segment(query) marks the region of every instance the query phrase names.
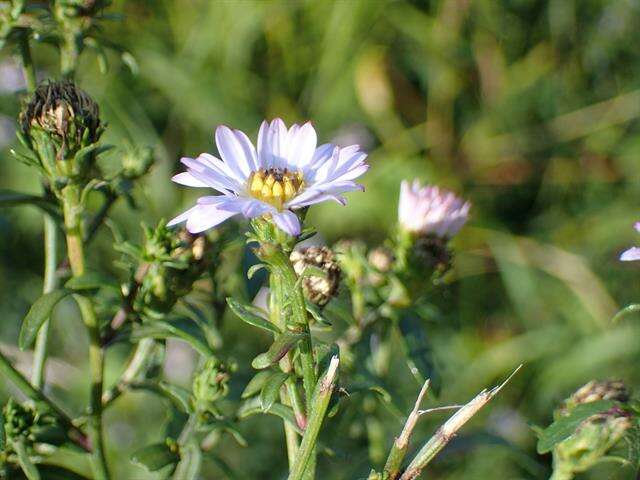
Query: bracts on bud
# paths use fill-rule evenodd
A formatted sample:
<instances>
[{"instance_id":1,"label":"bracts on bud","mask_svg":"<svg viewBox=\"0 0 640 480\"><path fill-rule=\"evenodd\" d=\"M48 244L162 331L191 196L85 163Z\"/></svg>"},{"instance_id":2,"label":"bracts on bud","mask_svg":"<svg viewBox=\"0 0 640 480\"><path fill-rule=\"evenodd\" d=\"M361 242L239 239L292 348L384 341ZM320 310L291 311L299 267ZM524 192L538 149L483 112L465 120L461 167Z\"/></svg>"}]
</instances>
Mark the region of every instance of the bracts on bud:
<instances>
[{"instance_id":1,"label":"bracts on bud","mask_svg":"<svg viewBox=\"0 0 640 480\"><path fill-rule=\"evenodd\" d=\"M578 406L599 401L614 401L620 403L608 410L591 416L584 420L569 437L555 445L553 449L554 479L571 479L576 474L588 470L605 457L610 450L616 446L629 430L634 423L629 412L625 410L624 405L629 401L629 394L623 382L619 381L590 381L570 396L556 412L556 419L561 419L570 415Z\"/></svg>"},{"instance_id":2,"label":"bracts on bud","mask_svg":"<svg viewBox=\"0 0 640 480\"><path fill-rule=\"evenodd\" d=\"M86 183L91 170L95 165L96 152L95 147L104 129L100 119L98 105L88 94L69 81L50 81L40 85L25 104L20 114L20 128L19 135L24 144L30 148L37 158L37 165L41 168L52 184L73 182Z\"/></svg>"}]
</instances>

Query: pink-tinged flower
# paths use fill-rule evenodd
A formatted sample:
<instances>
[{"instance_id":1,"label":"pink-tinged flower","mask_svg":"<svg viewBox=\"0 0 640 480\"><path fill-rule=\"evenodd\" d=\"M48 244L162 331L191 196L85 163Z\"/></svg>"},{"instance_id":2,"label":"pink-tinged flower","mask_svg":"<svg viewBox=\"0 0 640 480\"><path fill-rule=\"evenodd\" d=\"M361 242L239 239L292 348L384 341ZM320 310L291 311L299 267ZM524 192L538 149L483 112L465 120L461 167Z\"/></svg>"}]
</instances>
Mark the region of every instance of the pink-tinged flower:
<instances>
[{"instance_id":1,"label":"pink-tinged flower","mask_svg":"<svg viewBox=\"0 0 640 480\"><path fill-rule=\"evenodd\" d=\"M620 261L633 261L640 260L640 247L632 247L623 252L620 256ZM640 222L636 222L634 226L635 230L640 233Z\"/></svg>"},{"instance_id":2,"label":"pink-tinged flower","mask_svg":"<svg viewBox=\"0 0 640 480\"><path fill-rule=\"evenodd\" d=\"M399 222L402 228L410 232L418 233L422 235L432 235L442 238L452 238L468 220L471 204L459 198L453 193L432 185L422 186L418 180L414 180L411 184L406 181L402 181L398 211Z\"/></svg>"},{"instance_id":3,"label":"pink-tinged flower","mask_svg":"<svg viewBox=\"0 0 640 480\"><path fill-rule=\"evenodd\" d=\"M195 158L182 158L181 162L187 167L187 171L174 176L172 180L180 184L192 187L214 188L220 195L200 197L195 206L173 219L168 225L174 225L186 221L187 229L192 233L198 233L216 226L232 216L240 214L247 218L269 215L278 227L290 235L297 236L302 228L295 210L327 200L333 200L343 205L347 202L341 194L364 188L353 181L366 172L369 166L365 162L366 154L356 145L341 148L331 144L325 144L318 147L315 128L308 122L302 125L293 124L288 130L283 121L278 118L269 123L263 122L258 133L257 150L246 135L240 131L221 126L216 129L215 138L221 160L206 152Z\"/></svg>"}]
</instances>

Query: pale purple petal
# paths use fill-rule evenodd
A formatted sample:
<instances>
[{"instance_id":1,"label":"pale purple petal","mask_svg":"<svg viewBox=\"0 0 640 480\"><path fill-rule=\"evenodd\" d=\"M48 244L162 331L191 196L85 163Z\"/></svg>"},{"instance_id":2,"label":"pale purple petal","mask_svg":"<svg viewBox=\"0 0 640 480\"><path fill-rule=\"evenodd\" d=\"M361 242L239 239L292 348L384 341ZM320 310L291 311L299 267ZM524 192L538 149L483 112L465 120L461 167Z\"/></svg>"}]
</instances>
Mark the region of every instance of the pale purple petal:
<instances>
[{"instance_id":1,"label":"pale purple petal","mask_svg":"<svg viewBox=\"0 0 640 480\"><path fill-rule=\"evenodd\" d=\"M289 132L289 149L288 154L290 162L297 165L298 169L304 169L311 161L315 153L317 142L317 136L315 130L309 121L301 126L294 125L295 129L292 127Z\"/></svg>"},{"instance_id":2,"label":"pale purple petal","mask_svg":"<svg viewBox=\"0 0 640 480\"><path fill-rule=\"evenodd\" d=\"M195 178L191 173L187 172L183 172L173 176L171 180L179 184L191 187L211 187L208 184Z\"/></svg>"},{"instance_id":3,"label":"pale purple petal","mask_svg":"<svg viewBox=\"0 0 640 480\"><path fill-rule=\"evenodd\" d=\"M633 247L623 252L620 256L620 260L623 261L633 261L640 260L640 248L638 247Z\"/></svg>"},{"instance_id":4,"label":"pale purple petal","mask_svg":"<svg viewBox=\"0 0 640 480\"><path fill-rule=\"evenodd\" d=\"M640 222L636 222L634 225L634 229L638 232L640 233Z\"/></svg>"},{"instance_id":5,"label":"pale purple petal","mask_svg":"<svg viewBox=\"0 0 640 480\"><path fill-rule=\"evenodd\" d=\"M240 178L247 179L254 168L255 162L255 153L252 146L248 149L245 142L240 140L232 130L223 125L217 128L215 134L216 144L223 160L236 175L236 178Z\"/></svg>"},{"instance_id":6,"label":"pale purple petal","mask_svg":"<svg viewBox=\"0 0 640 480\"><path fill-rule=\"evenodd\" d=\"M191 233L199 233L218 225L232 216L233 216L239 213L236 211L231 211L220 209L218 205L200 204L193 208L187 220L186 226L188 231Z\"/></svg>"},{"instance_id":7,"label":"pale purple petal","mask_svg":"<svg viewBox=\"0 0 640 480\"><path fill-rule=\"evenodd\" d=\"M241 187L238 182L231 178L222 171L209 159L204 154L195 159L185 157L180 160L188 169L188 173L197 180L208 186L224 193L231 191L237 192Z\"/></svg>"},{"instance_id":8,"label":"pale purple petal","mask_svg":"<svg viewBox=\"0 0 640 480\"><path fill-rule=\"evenodd\" d=\"M297 236L300 234L301 228L299 220L296 214L288 210L283 210L282 212L274 213L272 215L273 220L276 225L282 230L288 234L292 236Z\"/></svg>"},{"instance_id":9,"label":"pale purple petal","mask_svg":"<svg viewBox=\"0 0 640 480\"><path fill-rule=\"evenodd\" d=\"M195 209L197 207L193 207L177 216L167 223L167 226L170 227L186 221Z\"/></svg>"}]
</instances>

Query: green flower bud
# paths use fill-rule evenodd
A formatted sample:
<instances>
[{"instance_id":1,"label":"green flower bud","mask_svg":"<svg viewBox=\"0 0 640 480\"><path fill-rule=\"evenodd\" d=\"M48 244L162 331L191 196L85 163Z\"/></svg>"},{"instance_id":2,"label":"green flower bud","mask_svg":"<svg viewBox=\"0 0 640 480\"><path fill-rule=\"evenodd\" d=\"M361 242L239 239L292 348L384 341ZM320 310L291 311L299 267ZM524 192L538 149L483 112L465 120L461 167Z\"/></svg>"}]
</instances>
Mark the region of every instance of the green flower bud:
<instances>
[{"instance_id":1,"label":"green flower bud","mask_svg":"<svg viewBox=\"0 0 640 480\"><path fill-rule=\"evenodd\" d=\"M180 298L186 295L191 291L194 282L202 276L211 263L212 243L208 241L205 235L192 235L184 229L177 230L169 229L162 223L155 229L147 228L145 232L146 238L143 248L143 261L147 262L149 266L141 283L134 305L134 309L145 313L151 316L161 316L169 312Z\"/></svg>"},{"instance_id":2,"label":"green flower bud","mask_svg":"<svg viewBox=\"0 0 640 480\"><path fill-rule=\"evenodd\" d=\"M622 439L633 424L632 419L628 413L619 407L614 407L607 411L587 418L569 438L555 445L553 452L554 468L568 478L577 473L586 471L599 461ZM602 400L615 400L625 404L629 398L625 385L619 381L591 381L579 389L565 401L563 405L556 413L556 417L567 416L577 405Z\"/></svg>"},{"instance_id":3,"label":"green flower bud","mask_svg":"<svg viewBox=\"0 0 640 480\"><path fill-rule=\"evenodd\" d=\"M388 249L384 247L377 247L369 252L368 257L369 264L373 267L380 272L385 273L390 271L393 267L395 260L393 253Z\"/></svg>"},{"instance_id":4,"label":"green flower bud","mask_svg":"<svg viewBox=\"0 0 640 480\"><path fill-rule=\"evenodd\" d=\"M290 255L290 259L297 274L302 275L309 266L322 270L325 276L307 275L302 280L302 284L305 296L313 303L320 306L326 305L332 297L336 295L340 281L341 271L340 267L335 258L334 253L327 247L324 246L320 247L310 247L299 250L294 250Z\"/></svg>"},{"instance_id":5,"label":"green flower bud","mask_svg":"<svg viewBox=\"0 0 640 480\"><path fill-rule=\"evenodd\" d=\"M122 157L123 177L131 180L140 178L146 174L154 163L153 150L149 147L144 147L142 148L131 148L126 151Z\"/></svg>"},{"instance_id":6,"label":"green flower bud","mask_svg":"<svg viewBox=\"0 0 640 480\"><path fill-rule=\"evenodd\" d=\"M218 412L214 405L215 402L227 396L229 390L228 383L232 372L235 371L235 365L225 364L214 357L210 357L196 374L193 381L192 391L196 410L202 413L210 413L215 416L219 416Z\"/></svg>"},{"instance_id":7,"label":"green flower bud","mask_svg":"<svg viewBox=\"0 0 640 480\"><path fill-rule=\"evenodd\" d=\"M36 443L45 443L56 445L63 443L66 439L65 431L58 423L56 418L50 414L40 412L29 403L20 404L10 399L3 409L4 421L4 431L9 444L12 442L23 442L26 446L30 446Z\"/></svg>"}]
</instances>

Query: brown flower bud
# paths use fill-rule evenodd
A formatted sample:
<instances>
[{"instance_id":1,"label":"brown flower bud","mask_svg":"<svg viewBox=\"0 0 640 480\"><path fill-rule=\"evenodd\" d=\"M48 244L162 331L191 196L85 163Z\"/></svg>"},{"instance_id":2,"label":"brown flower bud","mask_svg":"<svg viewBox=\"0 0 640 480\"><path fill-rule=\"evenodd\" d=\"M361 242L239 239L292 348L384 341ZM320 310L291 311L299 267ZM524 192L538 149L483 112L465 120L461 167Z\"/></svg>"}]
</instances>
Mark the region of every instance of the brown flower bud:
<instances>
[{"instance_id":1,"label":"brown flower bud","mask_svg":"<svg viewBox=\"0 0 640 480\"><path fill-rule=\"evenodd\" d=\"M290 259L297 274L302 275L306 268L310 266L321 269L326 274L323 276L309 275L302 280L302 284L305 295L311 302L317 305L322 306L326 305L329 301L337 292L341 274L341 270L339 265L335 259L334 253L327 247L310 247L299 250L295 250L290 254Z\"/></svg>"}]
</instances>

